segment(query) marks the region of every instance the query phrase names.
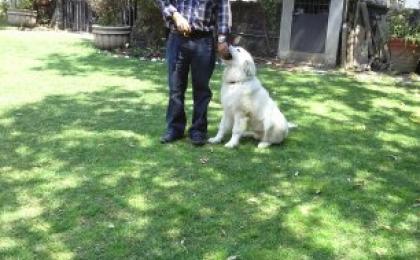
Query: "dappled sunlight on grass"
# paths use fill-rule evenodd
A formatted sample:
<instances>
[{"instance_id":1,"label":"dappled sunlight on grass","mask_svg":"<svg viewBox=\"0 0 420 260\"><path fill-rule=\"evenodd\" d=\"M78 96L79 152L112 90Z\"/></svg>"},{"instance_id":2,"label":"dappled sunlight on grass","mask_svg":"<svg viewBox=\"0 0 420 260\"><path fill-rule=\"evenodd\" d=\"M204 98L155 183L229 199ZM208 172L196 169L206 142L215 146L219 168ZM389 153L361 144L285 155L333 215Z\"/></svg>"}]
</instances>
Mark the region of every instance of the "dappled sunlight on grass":
<instances>
[{"instance_id":1,"label":"dappled sunlight on grass","mask_svg":"<svg viewBox=\"0 0 420 260\"><path fill-rule=\"evenodd\" d=\"M37 217L40 216L43 211L41 207L40 208L39 203L37 203L32 201L28 203L30 206L23 207L16 210L16 211L4 213L1 216L0 222L7 223L28 219L32 219Z\"/></svg>"},{"instance_id":2,"label":"dappled sunlight on grass","mask_svg":"<svg viewBox=\"0 0 420 260\"><path fill-rule=\"evenodd\" d=\"M283 144L263 150L256 149L256 140L244 139L237 150L227 150L221 145L194 147L185 139L171 145L161 145L158 138L164 131L167 96L165 64L123 58L97 52L88 41L66 34L50 32L41 34L1 30L0 37L0 201L0 256L7 258L76 259L106 258L223 259L236 255L246 259L263 259L412 258L416 256L418 213L417 200L419 188L418 171L419 138L418 123L412 118L419 114L418 85L398 87L390 76L368 79L335 72L320 73L308 72L295 73L259 67L259 76L288 119L298 125ZM221 113L219 88L222 68L218 67L212 80L214 96L209 113L209 130L211 135L216 132ZM187 113L191 116L191 89L187 95Z\"/></svg>"}]
</instances>

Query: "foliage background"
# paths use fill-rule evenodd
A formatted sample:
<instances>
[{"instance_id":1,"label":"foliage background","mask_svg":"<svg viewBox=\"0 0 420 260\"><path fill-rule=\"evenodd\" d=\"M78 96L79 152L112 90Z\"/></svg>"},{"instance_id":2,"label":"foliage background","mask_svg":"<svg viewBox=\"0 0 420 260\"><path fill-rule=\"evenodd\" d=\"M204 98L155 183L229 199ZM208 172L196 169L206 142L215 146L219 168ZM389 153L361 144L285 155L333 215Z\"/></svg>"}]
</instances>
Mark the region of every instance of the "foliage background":
<instances>
[{"instance_id":1,"label":"foliage background","mask_svg":"<svg viewBox=\"0 0 420 260\"><path fill-rule=\"evenodd\" d=\"M420 42L420 17L419 12L415 12L414 10L391 10L388 15L389 27L389 35L393 38L403 38L409 41Z\"/></svg>"},{"instance_id":2,"label":"foliage background","mask_svg":"<svg viewBox=\"0 0 420 260\"><path fill-rule=\"evenodd\" d=\"M263 9L265 13L265 19L267 23L267 28L271 31L279 31L279 25L280 27L279 19L279 15L278 10L282 3L282 0L265 0L263 1L259 1L259 2Z\"/></svg>"},{"instance_id":3,"label":"foliage background","mask_svg":"<svg viewBox=\"0 0 420 260\"><path fill-rule=\"evenodd\" d=\"M8 7L8 5L6 1L4 0L0 0L0 16L4 16L6 14Z\"/></svg>"},{"instance_id":4,"label":"foliage background","mask_svg":"<svg viewBox=\"0 0 420 260\"><path fill-rule=\"evenodd\" d=\"M35 0L18 0L20 1L16 1L16 8L19 9L32 9L34 8ZM7 5L7 1L3 1L6 3Z\"/></svg>"},{"instance_id":5,"label":"foliage background","mask_svg":"<svg viewBox=\"0 0 420 260\"><path fill-rule=\"evenodd\" d=\"M98 19L98 20L94 22L101 25L117 25L121 24L121 20L120 18L122 10L126 1L122 0L87 0L90 5L92 9L97 15Z\"/></svg>"},{"instance_id":6,"label":"foliage background","mask_svg":"<svg viewBox=\"0 0 420 260\"><path fill-rule=\"evenodd\" d=\"M164 39L166 36L166 31L162 16L160 11L153 0L137 0L138 8L138 16L135 24L133 30L133 37L135 40L135 46L142 46L147 48L153 52L157 52L164 44Z\"/></svg>"},{"instance_id":7,"label":"foliage background","mask_svg":"<svg viewBox=\"0 0 420 260\"><path fill-rule=\"evenodd\" d=\"M145 47L151 50L156 51L164 45L164 39L166 36L166 32L161 13L154 0L137 0L138 7L138 18L134 27L133 38L136 40L134 45ZM280 24L279 21L279 9L281 6L282 0L265 0L263 1L259 1L264 12L267 29L273 32L278 32Z\"/></svg>"}]
</instances>

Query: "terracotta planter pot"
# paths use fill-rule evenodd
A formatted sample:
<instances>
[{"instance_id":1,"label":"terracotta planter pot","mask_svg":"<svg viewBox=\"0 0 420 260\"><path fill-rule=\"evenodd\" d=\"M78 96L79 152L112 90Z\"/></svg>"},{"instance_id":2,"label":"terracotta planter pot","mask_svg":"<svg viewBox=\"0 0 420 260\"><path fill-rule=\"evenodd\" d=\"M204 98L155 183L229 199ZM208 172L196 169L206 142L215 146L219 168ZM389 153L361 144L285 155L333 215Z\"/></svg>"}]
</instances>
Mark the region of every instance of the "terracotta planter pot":
<instances>
[{"instance_id":1,"label":"terracotta planter pot","mask_svg":"<svg viewBox=\"0 0 420 260\"><path fill-rule=\"evenodd\" d=\"M7 12L7 20L10 25L28 27L33 27L36 25L37 13L37 12L33 10L15 9L9 9Z\"/></svg>"},{"instance_id":2,"label":"terracotta planter pot","mask_svg":"<svg viewBox=\"0 0 420 260\"><path fill-rule=\"evenodd\" d=\"M406 40L397 38L392 38L388 43L391 55L391 69L399 72L406 73L414 72L419 61L420 57L420 44L415 44Z\"/></svg>"},{"instance_id":3,"label":"terracotta planter pot","mask_svg":"<svg viewBox=\"0 0 420 260\"><path fill-rule=\"evenodd\" d=\"M131 28L130 26L116 26L112 27L110 26L106 26L92 25L92 32L94 35L94 44L97 48L105 50L109 50L124 47L126 43L128 43L130 38Z\"/></svg>"}]
</instances>

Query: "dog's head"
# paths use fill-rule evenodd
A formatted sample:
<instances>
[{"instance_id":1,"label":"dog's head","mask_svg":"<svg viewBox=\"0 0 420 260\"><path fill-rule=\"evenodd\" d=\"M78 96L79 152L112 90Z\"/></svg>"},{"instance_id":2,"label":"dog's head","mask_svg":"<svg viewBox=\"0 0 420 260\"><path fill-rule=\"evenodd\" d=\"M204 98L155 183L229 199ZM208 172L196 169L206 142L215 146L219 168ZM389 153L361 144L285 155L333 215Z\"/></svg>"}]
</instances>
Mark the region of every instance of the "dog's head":
<instances>
[{"instance_id":1,"label":"dog's head","mask_svg":"<svg viewBox=\"0 0 420 260\"><path fill-rule=\"evenodd\" d=\"M230 46L229 49L230 54L232 58L228 60L223 60L226 65L228 69L232 68L241 72L243 78L251 78L255 76L256 74L256 69L254 61L250 53L243 48L242 47L234 46Z\"/></svg>"}]
</instances>

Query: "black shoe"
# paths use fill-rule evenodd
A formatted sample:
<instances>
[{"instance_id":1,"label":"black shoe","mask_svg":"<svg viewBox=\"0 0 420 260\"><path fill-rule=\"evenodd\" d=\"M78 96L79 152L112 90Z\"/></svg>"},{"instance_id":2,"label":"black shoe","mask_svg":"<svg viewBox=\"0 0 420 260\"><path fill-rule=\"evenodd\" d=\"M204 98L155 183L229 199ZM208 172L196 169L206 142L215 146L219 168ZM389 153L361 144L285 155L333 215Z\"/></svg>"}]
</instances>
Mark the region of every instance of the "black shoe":
<instances>
[{"instance_id":1,"label":"black shoe","mask_svg":"<svg viewBox=\"0 0 420 260\"><path fill-rule=\"evenodd\" d=\"M178 140L183 138L185 136L181 135L176 135L172 133L168 133L164 134L160 139L160 142L163 144L170 143Z\"/></svg>"},{"instance_id":2,"label":"black shoe","mask_svg":"<svg viewBox=\"0 0 420 260\"><path fill-rule=\"evenodd\" d=\"M195 132L197 133L193 133L190 135L191 141L191 143L196 146L202 146L206 144L207 142L207 138L206 134L201 133L199 132Z\"/></svg>"}]
</instances>

